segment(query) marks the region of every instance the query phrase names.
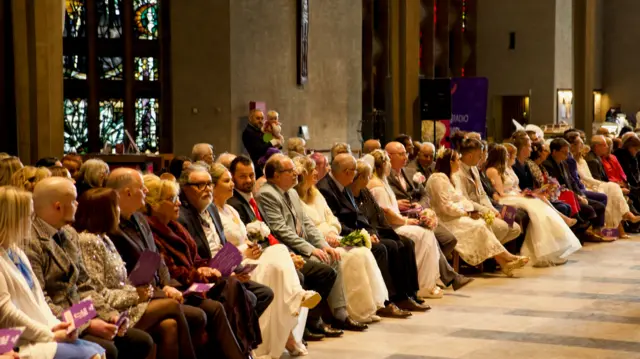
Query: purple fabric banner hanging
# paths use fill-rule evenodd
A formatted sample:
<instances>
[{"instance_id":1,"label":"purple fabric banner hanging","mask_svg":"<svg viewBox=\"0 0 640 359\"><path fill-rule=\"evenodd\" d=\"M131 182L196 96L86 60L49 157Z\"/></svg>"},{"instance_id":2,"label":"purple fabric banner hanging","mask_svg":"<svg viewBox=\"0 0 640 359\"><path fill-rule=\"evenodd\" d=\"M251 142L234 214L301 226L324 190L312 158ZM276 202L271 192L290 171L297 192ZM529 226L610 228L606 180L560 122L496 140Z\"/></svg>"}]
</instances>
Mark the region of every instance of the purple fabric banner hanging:
<instances>
[{"instance_id":1,"label":"purple fabric banner hanging","mask_svg":"<svg viewBox=\"0 0 640 359\"><path fill-rule=\"evenodd\" d=\"M488 79L483 77L471 77L467 78L451 78L451 105L452 109L451 130L451 134L457 130L478 132L486 139L486 119L488 88Z\"/></svg>"}]
</instances>

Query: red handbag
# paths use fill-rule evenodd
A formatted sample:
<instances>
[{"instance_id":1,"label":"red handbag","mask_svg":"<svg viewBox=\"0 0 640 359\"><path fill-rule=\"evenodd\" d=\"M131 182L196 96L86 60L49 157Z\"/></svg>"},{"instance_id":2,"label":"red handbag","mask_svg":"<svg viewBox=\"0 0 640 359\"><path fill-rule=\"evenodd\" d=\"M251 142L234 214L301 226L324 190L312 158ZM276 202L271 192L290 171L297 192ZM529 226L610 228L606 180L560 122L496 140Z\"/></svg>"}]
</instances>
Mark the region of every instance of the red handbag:
<instances>
[{"instance_id":1,"label":"red handbag","mask_svg":"<svg viewBox=\"0 0 640 359\"><path fill-rule=\"evenodd\" d=\"M567 204L571 207L571 216L572 216L579 212L579 208L580 208L578 200L574 192L566 189L562 189L560 194L558 198L561 201Z\"/></svg>"}]
</instances>

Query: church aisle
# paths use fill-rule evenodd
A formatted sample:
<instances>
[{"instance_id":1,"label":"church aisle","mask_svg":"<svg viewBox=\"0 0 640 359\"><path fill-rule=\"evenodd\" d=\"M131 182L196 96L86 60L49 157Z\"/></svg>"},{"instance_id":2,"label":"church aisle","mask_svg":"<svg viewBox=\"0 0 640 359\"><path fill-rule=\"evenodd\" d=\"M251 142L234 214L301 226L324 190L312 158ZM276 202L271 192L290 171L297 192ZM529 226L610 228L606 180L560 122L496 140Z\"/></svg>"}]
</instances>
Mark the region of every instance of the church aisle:
<instances>
[{"instance_id":1,"label":"church aisle","mask_svg":"<svg viewBox=\"0 0 640 359\"><path fill-rule=\"evenodd\" d=\"M443 299L429 301L433 308L429 313L417 314L407 320L384 319L364 333L347 332L344 338L324 341L310 344L308 358L316 359L353 358L407 359L416 358L538 358L542 359L561 358L640 358L640 236L636 235L629 240L598 244L589 243L563 266L539 269L530 266L518 272L518 278L507 278L499 276L483 276L460 292L446 291Z\"/></svg>"}]
</instances>

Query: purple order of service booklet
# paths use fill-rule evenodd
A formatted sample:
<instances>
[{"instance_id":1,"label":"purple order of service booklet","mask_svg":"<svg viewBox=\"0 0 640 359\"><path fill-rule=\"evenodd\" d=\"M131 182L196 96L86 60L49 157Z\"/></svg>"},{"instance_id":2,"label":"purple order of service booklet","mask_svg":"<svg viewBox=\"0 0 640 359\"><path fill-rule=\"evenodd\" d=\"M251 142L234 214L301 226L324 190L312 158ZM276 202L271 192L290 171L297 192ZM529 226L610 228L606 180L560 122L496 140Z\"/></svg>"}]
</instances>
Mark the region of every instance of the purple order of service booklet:
<instances>
[{"instance_id":1,"label":"purple order of service booklet","mask_svg":"<svg viewBox=\"0 0 640 359\"><path fill-rule=\"evenodd\" d=\"M211 288L213 288L215 284L201 283L193 283L184 293L183 291L183 295L187 295L193 293L204 293L208 292Z\"/></svg>"},{"instance_id":2,"label":"purple order of service booklet","mask_svg":"<svg viewBox=\"0 0 640 359\"><path fill-rule=\"evenodd\" d=\"M140 256L136 265L129 275L129 280L132 285L137 287L138 286L148 285L153 279L160 266L161 261L161 257L158 253L151 251L146 251L142 252Z\"/></svg>"},{"instance_id":3,"label":"purple order of service booklet","mask_svg":"<svg viewBox=\"0 0 640 359\"><path fill-rule=\"evenodd\" d=\"M24 328L8 328L6 329L0 329L0 354L7 353L11 351L15 348L18 341L24 330Z\"/></svg>"},{"instance_id":4,"label":"purple order of service booklet","mask_svg":"<svg viewBox=\"0 0 640 359\"><path fill-rule=\"evenodd\" d=\"M209 262L209 267L219 270L223 277L229 277L233 271L237 266L241 264L243 257L239 250L231 243L227 242L220 250Z\"/></svg>"},{"instance_id":5,"label":"purple order of service booklet","mask_svg":"<svg viewBox=\"0 0 640 359\"><path fill-rule=\"evenodd\" d=\"M602 228L601 234L605 237L612 238L616 238L619 236L619 232L617 228L604 228L603 230Z\"/></svg>"},{"instance_id":6,"label":"purple order of service booklet","mask_svg":"<svg viewBox=\"0 0 640 359\"><path fill-rule=\"evenodd\" d=\"M91 299L87 299L79 302L63 312L61 316L63 321L67 322L71 324L66 331L69 333L76 329L81 327L95 317L97 314Z\"/></svg>"},{"instance_id":7,"label":"purple order of service booklet","mask_svg":"<svg viewBox=\"0 0 640 359\"><path fill-rule=\"evenodd\" d=\"M514 221L515 223L517 209L516 208L512 206L504 205L501 212L502 219L507 223L510 228L513 227Z\"/></svg>"}]
</instances>

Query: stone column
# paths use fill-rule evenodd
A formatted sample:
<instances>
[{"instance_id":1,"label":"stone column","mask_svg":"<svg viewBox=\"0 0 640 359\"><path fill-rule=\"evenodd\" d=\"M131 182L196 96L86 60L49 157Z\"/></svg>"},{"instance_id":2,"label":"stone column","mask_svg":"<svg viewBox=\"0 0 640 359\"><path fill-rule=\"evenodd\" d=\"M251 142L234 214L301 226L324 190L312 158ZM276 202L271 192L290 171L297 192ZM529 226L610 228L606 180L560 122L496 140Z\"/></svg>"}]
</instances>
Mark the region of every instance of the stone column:
<instances>
[{"instance_id":1,"label":"stone column","mask_svg":"<svg viewBox=\"0 0 640 359\"><path fill-rule=\"evenodd\" d=\"M62 31L64 21L60 15L61 0L13 0L12 5L12 12L14 40L15 76L15 89L18 130L18 153L24 164L33 163L39 158L47 156L62 156L64 140L63 111Z\"/></svg>"},{"instance_id":2,"label":"stone column","mask_svg":"<svg viewBox=\"0 0 640 359\"><path fill-rule=\"evenodd\" d=\"M572 33L573 41L573 65L574 69L573 88L573 104L575 124L576 128L584 130L587 138L590 138L592 133L592 126L594 114L593 109L593 97L595 66L595 38L596 16L597 4L595 0L574 1L572 5L573 7L573 29Z\"/></svg>"}]
</instances>

